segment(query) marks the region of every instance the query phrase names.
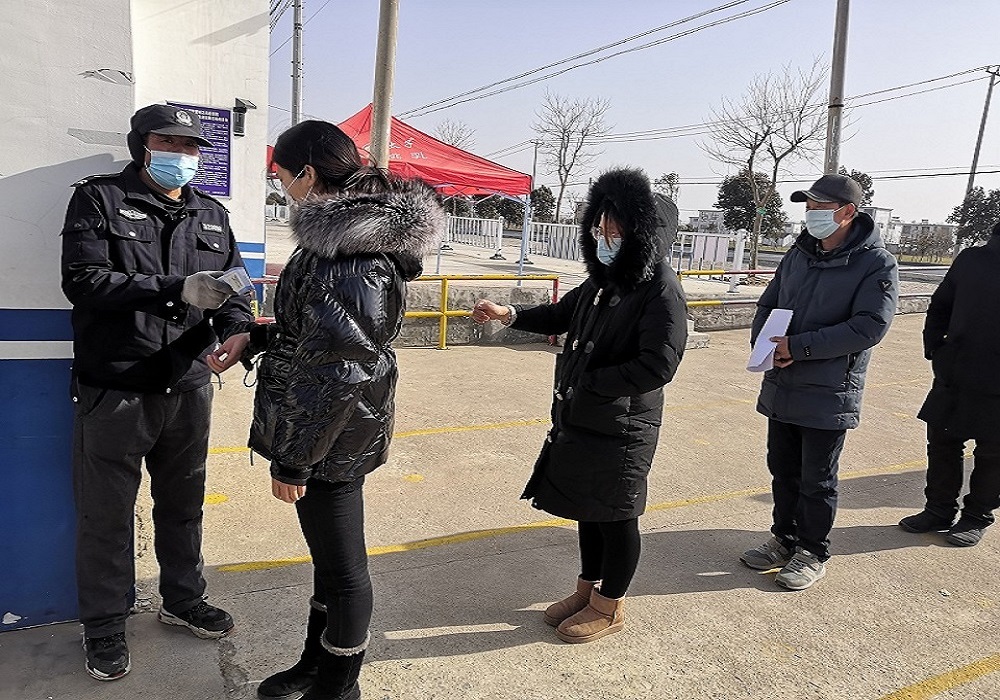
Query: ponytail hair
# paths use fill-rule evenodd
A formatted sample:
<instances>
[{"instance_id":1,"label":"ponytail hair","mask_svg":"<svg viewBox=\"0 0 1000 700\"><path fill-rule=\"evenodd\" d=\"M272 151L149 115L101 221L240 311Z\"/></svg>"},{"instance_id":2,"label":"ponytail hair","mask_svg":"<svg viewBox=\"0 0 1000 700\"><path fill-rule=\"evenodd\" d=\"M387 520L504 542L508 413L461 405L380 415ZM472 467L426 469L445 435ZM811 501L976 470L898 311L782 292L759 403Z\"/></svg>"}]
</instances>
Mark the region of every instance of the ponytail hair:
<instances>
[{"instance_id":1,"label":"ponytail hair","mask_svg":"<svg viewBox=\"0 0 1000 700\"><path fill-rule=\"evenodd\" d=\"M394 179L386 170L364 165L354 142L338 127L328 122L319 120L307 120L289 128L278 137L273 150L272 162L294 174L302 172L306 165L311 165L316 172L319 186L326 193L348 192L375 193L392 189Z\"/></svg>"}]
</instances>

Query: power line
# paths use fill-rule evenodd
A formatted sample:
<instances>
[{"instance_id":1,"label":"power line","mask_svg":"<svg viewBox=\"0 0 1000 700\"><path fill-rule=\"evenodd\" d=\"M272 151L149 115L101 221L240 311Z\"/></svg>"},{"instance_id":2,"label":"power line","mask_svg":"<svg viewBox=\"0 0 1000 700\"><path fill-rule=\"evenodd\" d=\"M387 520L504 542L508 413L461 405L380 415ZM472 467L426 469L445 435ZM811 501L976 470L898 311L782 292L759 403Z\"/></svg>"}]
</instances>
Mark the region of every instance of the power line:
<instances>
[{"instance_id":1,"label":"power line","mask_svg":"<svg viewBox=\"0 0 1000 700\"><path fill-rule=\"evenodd\" d=\"M309 23L314 18L332 1L330 0L326 0L314 13L304 20L303 27ZM293 37L289 36L282 44L269 53L269 58L272 57L280 50L291 41ZM291 0L289 0L290 4Z\"/></svg>"},{"instance_id":2,"label":"power line","mask_svg":"<svg viewBox=\"0 0 1000 700\"><path fill-rule=\"evenodd\" d=\"M672 127L657 128L643 131L625 132L587 139L588 144L619 143L697 136L710 133L710 128L726 122L719 120ZM947 75L923 80L918 82L879 90L845 98L845 101L856 100L864 97L887 93L931 83L950 78L968 74L986 68L986 65ZM850 105L852 107L863 107L932 92L987 79L984 76L928 89ZM525 141L488 153L485 157L504 157L522 152L535 141ZM823 102L806 106L812 108L823 107Z\"/></svg>"},{"instance_id":3,"label":"power line","mask_svg":"<svg viewBox=\"0 0 1000 700\"><path fill-rule=\"evenodd\" d=\"M675 34L656 41L616 52L612 54L578 64L535 78L479 95L455 100L448 104L420 111L412 110L401 115L415 117L422 116L449 108L464 103L474 101L501 94L543 81L582 67L602 62L618 56L648 48L684 37L706 29L768 11L786 3L792 0L775 0L774 2L756 9L750 10Z\"/></svg>"},{"instance_id":4,"label":"power line","mask_svg":"<svg viewBox=\"0 0 1000 700\"><path fill-rule=\"evenodd\" d=\"M684 18L628 37L545 65L456 95L433 102L424 105L402 113L398 116L405 117L411 113L416 112L480 92L512 81L521 79L548 69L595 54L652 34L686 23L695 19L745 3L750 0L737 0Z\"/></svg>"},{"instance_id":5,"label":"power line","mask_svg":"<svg viewBox=\"0 0 1000 700\"><path fill-rule=\"evenodd\" d=\"M289 8L292 4L292 0L275 0L274 4L270 12L271 17L270 22L270 29L272 32L283 15ZM284 3L279 10L275 11L280 4Z\"/></svg>"}]
</instances>

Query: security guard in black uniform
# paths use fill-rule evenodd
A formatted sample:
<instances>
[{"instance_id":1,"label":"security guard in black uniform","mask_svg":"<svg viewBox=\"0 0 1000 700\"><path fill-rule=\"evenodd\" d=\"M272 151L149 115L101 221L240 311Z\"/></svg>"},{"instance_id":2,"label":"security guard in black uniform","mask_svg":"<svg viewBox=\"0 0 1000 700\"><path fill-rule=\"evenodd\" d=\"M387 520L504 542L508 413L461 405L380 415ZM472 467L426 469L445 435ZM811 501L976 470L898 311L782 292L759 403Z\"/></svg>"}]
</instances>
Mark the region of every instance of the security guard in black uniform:
<instances>
[{"instance_id":1,"label":"security guard in black uniform","mask_svg":"<svg viewBox=\"0 0 1000 700\"><path fill-rule=\"evenodd\" d=\"M230 614L205 602L201 534L212 391L211 370L223 371L240 359L243 347L237 347L254 322L247 300L218 278L227 270L243 265L224 206L188 184L197 171L200 147L212 145L201 136L197 114L159 103L141 109L132 117L128 145L133 161L120 174L92 176L76 183L62 234L62 290L73 305L74 351L72 394L75 405L74 440L74 488L77 513L77 572L80 618L84 626L87 672L101 681L123 677L131 668L124 629L134 582L133 517L143 458L151 478L155 551L160 568L161 622L186 627L201 638L220 638L234 629ZM220 340L228 352L211 354Z\"/></svg>"}]
</instances>

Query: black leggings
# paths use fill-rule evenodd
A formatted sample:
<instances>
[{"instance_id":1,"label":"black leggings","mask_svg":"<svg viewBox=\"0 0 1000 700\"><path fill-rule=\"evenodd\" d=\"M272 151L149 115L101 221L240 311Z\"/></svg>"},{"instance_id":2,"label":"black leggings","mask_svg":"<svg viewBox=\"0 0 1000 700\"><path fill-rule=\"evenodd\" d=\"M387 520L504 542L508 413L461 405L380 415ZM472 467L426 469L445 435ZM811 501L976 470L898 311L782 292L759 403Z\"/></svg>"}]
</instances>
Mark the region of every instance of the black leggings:
<instances>
[{"instance_id":1,"label":"black leggings","mask_svg":"<svg viewBox=\"0 0 1000 700\"><path fill-rule=\"evenodd\" d=\"M349 484L332 485L324 482L309 481L305 496L296 502L300 524L313 559L314 571L314 599L327 608L326 640L331 646L352 652L363 649L366 645L373 606L373 596L364 535L363 478Z\"/></svg>"},{"instance_id":2,"label":"black leggings","mask_svg":"<svg viewBox=\"0 0 1000 700\"><path fill-rule=\"evenodd\" d=\"M627 520L604 522L579 522L578 527L581 558L581 578L588 581L601 580L600 594L606 597L616 599L624 596L637 568L640 556L641 544L637 517Z\"/></svg>"}]
</instances>

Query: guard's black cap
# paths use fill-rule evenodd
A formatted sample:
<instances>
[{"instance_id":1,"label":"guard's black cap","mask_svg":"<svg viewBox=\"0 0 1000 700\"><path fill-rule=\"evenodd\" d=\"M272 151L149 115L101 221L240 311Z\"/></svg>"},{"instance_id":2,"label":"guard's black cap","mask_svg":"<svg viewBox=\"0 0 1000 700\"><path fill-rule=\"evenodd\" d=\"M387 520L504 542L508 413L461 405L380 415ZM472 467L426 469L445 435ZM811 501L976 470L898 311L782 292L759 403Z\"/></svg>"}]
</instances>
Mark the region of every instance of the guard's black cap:
<instances>
[{"instance_id":1,"label":"guard's black cap","mask_svg":"<svg viewBox=\"0 0 1000 700\"><path fill-rule=\"evenodd\" d=\"M814 183L810 189L793 192L790 197L791 202L804 202L808 199L819 202L852 203L858 208L863 198L863 192L861 186L854 180L847 176L836 174L829 174L823 176Z\"/></svg>"},{"instance_id":2,"label":"guard's black cap","mask_svg":"<svg viewBox=\"0 0 1000 700\"><path fill-rule=\"evenodd\" d=\"M201 146L212 147L213 144L200 134L200 119L195 113L169 105L159 104L154 104L140 109L132 116L130 124L132 132L140 136L153 132L159 134L183 136L195 139Z\"/></svg>"}]
</instances>

